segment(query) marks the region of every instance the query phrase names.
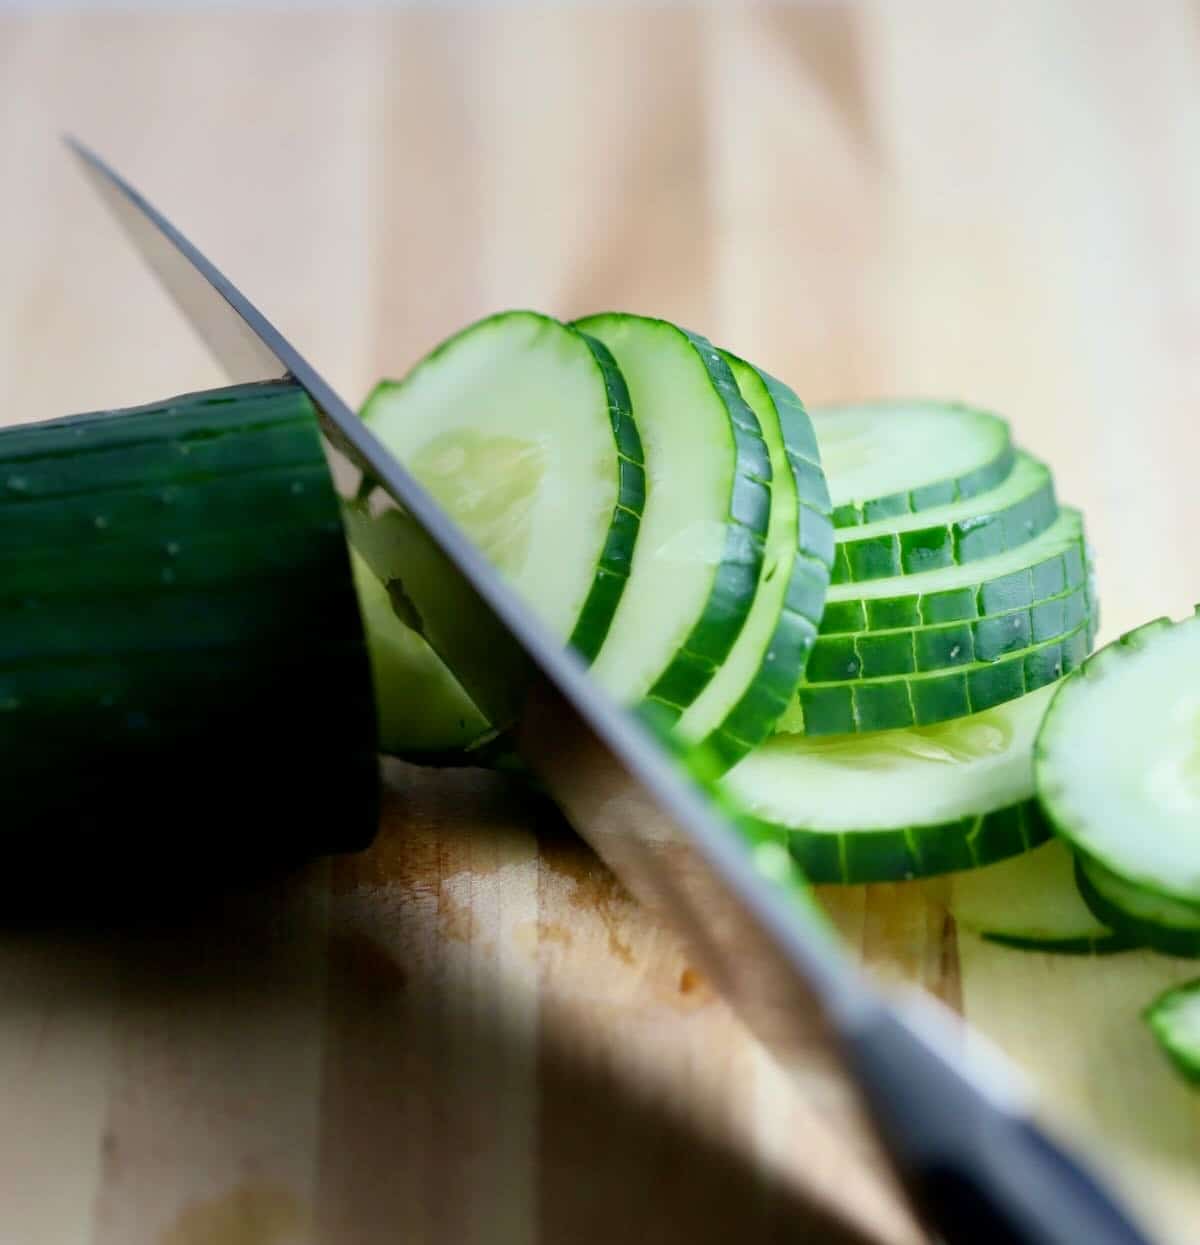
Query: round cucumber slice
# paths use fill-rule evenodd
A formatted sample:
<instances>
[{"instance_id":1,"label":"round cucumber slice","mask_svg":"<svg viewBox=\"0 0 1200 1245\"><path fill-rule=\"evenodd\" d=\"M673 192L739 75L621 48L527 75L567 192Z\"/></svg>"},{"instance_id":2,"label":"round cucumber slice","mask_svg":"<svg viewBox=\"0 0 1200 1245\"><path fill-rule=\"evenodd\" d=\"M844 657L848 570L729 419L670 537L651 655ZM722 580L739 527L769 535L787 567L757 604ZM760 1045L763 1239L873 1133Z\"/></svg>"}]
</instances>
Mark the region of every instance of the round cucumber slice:
<instances>
[{"instance_id":1,"label":"round cucumber slice","mask_svg":"<svg viewBox=\"0 0 1200 1245\"><path fill-rule=\"evenodd\" d=\"M1187 958L1200 957L1200 904L1184 903L1143 889L1126 881L1093 859L1080 856L1077 867L1077 885L1086 903L1101 921L1133 943L1167 954Z\"/></svg>"},{"instance_id":2,"label":"round cucumber slice","mask_svg":"<svg viewBox=\"0 0 1200 1245\"><path fill-rule=\"evenodd\" d=\"M1091 649L1093 634L1090 618L1067 633L995 660L914 675L831 683L802 683L789 709L780 720L777 730L811 736L875 731L933 724L974 714L1018 698L1053 683L1082 663Z\"/></svg>"},{"instance_id":3,"label":"round cucumber slice","mask_svg":"<svg viewBox=\"0 0 1200 1245\"><path fill-rule=\"evenodd\" d=\"M1035 751L1038 792L1048 817L1077 851L1135 889L1185 904L1200 905L1200 857L1196 837L1200 813L1200 616L1175 624L1162 618L1131 632L1098 652L1063 686L1043 726Z\"/></svg>"},{"instance_id":4,"label":"round cucumber slice","mask_svg":"<svg viewBox=\"0 0 1200 1245\"><path fill-rule=\"evenodd\" d=\"M1144 1019L1163 1051L1179 1073L1189 1081L1200 1084L1200 980L1194 980L1166 991L1155 999L1143 1013Z\"/></svg>"},{"instance_id":5,"label":"round cucumber slice","mask_svg":"<svg viewBox=\"0 0 1200 1245\"><path fill-rule=\"evenodd\" d=\"M833 683L931 672L982 662L994 662L1007 655L1065 634L1087 620L1090 606L1087 584L1022 608L980 618L925 627L818 636L804 674L808 683Z\"/></svg>"},{"instance_id":6,"label":"round cucumber slice","mask_svg":"<svg viewBox=\"0 0 1200 1245\"><path fill-rule=\"evenodd\" d=\"M728 364L706 340L659 319L612 313L580 319L574 327L608 347L628 385L634 417L644 445L648 484L641 530L626 590L592 672L620 702L649 708L655 724L671 728L708 685L730 653L750 613L757 591L770 512L771 463L757 418L740 393ZM729 689L730 709L741 693Z\"/></svg>"},{"instance_id":7,"label":"round cucumber slice","mask_svg":"<svg viewBox=\"0 0 1200 1245\"><path fill-rule=\"evenodd\" d=\"M833 539L827 490L808 416L798 397L782 383L732 355L722 352L744 397L758 418L770 458L772 475L770 511L762 568L752 608L730 653L706 687L684 712L675 730L684 743L706 749L717 771L733 764L769 735L789 704L814 643L828 585Z\"/></svg>"},{"instance_id":8,"label":"round cucumber slice","mask_svg":"<svg viewBox=\"0 0 1200 1245\"><path fill-rule=\"evenodd\" d=\"M721 790L757 835L773 834L785 844L811 881L853 883L898 880L978 867L1028 850L1048 835L1034 797L1031 749L1053 689L1046 688L997 709L936 726L820 738L777 735L758 747L721 780Z\"/></svg>"},{"instance_id":9,"label":"round cucumber slice","mask_svg":"<svg viewBox=\"0 0 1200 1245\"><path fill-rule=\"evenodd\" d=\"M440 345L401 381L380 383L363 407L362 418L507 578L554 632L568 640L584 660L593 661L608 633L627 582L645 496L641 446L624 381L604 347L545 315L513 310L479 321Z\"/></svg>"},{"instance_id":10,"label":"round cucumber slice","mask_svg":"<svg viewBox=\"0 0 1200 1245\"><path fill-rule=\"evenodd\" d=\"M857 526L904 514L914 514L983 493L1002 481L1012 468L1014 456L1007 423L996 415L953 403L924 400L906 400L823 407L814 411L812 417L822 459L829 475L836 527Z\"/></svg>"},{"instance_id":11,"label":"round cucumber slice","mask_svg":"<svg viewBox=\"0 0 1200 1245\"><path fill-rule=\"evenodd\" d=\"M1075 861L1069 847L1056 838L1012 859L953 876L948 907L957 924L986 940L1015 948L1067 954L1111 953L1135 945L1099 920L1083 900L1075 881Z\"/></svg>"},{"instance_id":12,"label":"round cucumber slice","mask_svg":"<svg viewBox=\"0 0 1200 1245\"><path fill-rule=\"evenodd\" d=\"M1050 469L1027 454L1018 454L1011 472L996 486L967 500L957 501L914 514L882 519L857 527L839 529L836 535L833 583L849 583L916 574L987 558L1021 546L1051 526L1059 514Z\"/></svg>"},{"instance_id":13,"label":"round cucumber slice","mask_svg":"<svg viewBox=\"0 0 1200 1245\"><path fill-rule=\"evenodd\" d=\"M1032 605L1087 583L1088 574L1082 519L1078 511L1064 508L1054 523L1038 537L1009 552L962 565L927 572L918 577L902 576L830 587L820 628L821 636L929 626L986 617Z\"/></svg>"}]
</instances>

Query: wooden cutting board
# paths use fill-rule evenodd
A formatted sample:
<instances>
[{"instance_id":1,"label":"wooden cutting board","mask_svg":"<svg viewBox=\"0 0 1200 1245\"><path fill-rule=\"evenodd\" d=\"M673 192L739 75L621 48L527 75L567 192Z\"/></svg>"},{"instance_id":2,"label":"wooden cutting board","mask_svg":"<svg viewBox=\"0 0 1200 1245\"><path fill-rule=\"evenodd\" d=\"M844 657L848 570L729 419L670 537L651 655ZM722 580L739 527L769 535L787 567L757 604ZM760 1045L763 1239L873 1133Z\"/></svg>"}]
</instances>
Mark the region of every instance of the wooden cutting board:
<instances>
[{"instance_id":1,"label":"wooden cutting board","mask_svg":"<svg viewBox=\"0 0 1200 1245\"><path fill-rule=\"evenodd\" d=\"M1021 442L1054 465L1063 498L1085 508L1097 554L1106 638L1159 613L1183 614L1200 594L1197 405L1200 401L1200 67L1194 6L1163 0L1148 14L1122 3L1025 3L984 7L923 0L907 5L621 10L600 7L309 14L0 16L0 418L12 422L161 397L220 378L125 247L55 143L66 127L100 147L226 267L352 400L467 320L503 306L532 305L568 316L613 306L668 315L754 358L816 401L895 392L961 396L1009 414ZM547 807L499 776L395 767L378 844L171 924L94 934L9 929L0 936L0 1242L228 1245L780 1240L918 1241L858 1126L852 1098L819 1045L784 1068L745 1034L671 933L651 922ZM825 895L846 938L885 982L917 982L949 1002L1029 1071L1054 1115L1078 1127L1167 1245L1195 1245L1200 1214L1197 1101L1169 1076L1136 1018L1147 998L1192 968L1138 953L1099 962L1018 954L957 937L930 888L880 885ZM163 891L204 845L173 842L164 809ZM9 881L53 907L53 876Z\"/></svg>"}]
</instances>

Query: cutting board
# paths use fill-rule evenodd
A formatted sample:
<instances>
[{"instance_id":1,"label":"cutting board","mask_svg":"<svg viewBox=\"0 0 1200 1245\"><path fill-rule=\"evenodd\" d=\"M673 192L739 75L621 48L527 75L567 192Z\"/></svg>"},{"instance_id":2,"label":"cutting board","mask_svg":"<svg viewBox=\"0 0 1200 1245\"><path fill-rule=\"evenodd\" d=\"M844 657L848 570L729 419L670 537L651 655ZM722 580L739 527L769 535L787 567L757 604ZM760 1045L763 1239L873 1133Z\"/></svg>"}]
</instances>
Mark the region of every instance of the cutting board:
<instances>
[{"instance_id":1,"label":"cutting board","mask_svg":"<svg viewBox=\"0 0 1200 1245\"><path fill-rule=\"evenodd\" d=\"M1200 323L1200 67L1194 6L1163 0L1148 15L1124 3L1026 3L981 7L923 0L903 5L528 10L517 7L378 13L0 16L0 412L11 422L151 399L219 382L211 364L105 219L55 142L64 127L94 143L213 254L353 402L463 322L503 306L532 305L567 316L615 306L672 317L762 363L813 402L896 392L962 397L1007 413L1021 442L1054 465L1063 498L1086 509L1098 567L1106 637L1200 597L1196 325ZM500 775L390 767L379 842L165 922L122 910L110 930L6 929L0 936L0 1241L17 1245L236 1245L781 1240L910 1244L920 1239L883 1172L832 1057L815 1037L799 1059L776 1060L730 1014L681 943L639 909L550 807ZM1053 1119L1080 1134L1168 1245L1195 1245L1200 1219L1197 1100L1171 1078L1136 1018L1145 1001L1192 968L1137 952L1098 962L1015 953L956 934L932 885L828 890L823 896L848 942L885 984L915 983L945 1000L1028 1071ZM161 895L204 845L175 842L164 809ZM9 879L54 910L55 877Z\"/></svg>"}]
</instances>

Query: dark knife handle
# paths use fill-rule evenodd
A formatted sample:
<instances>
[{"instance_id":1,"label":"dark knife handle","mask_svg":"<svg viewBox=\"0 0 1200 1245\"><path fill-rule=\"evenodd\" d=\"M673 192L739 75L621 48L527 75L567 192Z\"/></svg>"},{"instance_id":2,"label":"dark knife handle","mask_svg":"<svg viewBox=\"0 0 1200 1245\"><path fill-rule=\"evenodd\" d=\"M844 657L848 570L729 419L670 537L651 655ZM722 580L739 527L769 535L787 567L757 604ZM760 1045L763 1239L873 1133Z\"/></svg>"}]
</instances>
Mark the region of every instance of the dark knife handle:
<instances>
[{"instance_id":1,"label":"dark knife handle","mask_svg":"<svg viewBox=\"0 0 1200 1245\"><path fill-rule=\"evenodd\" d=\"M855 1028L847 1049L870 1113L923 1222L948 1245L1153 1245L1151 1241L1100 1182L1020 1111L1008 1109L975 1084L928 1040L894 1013L878 1011Z\"/></svg>"}]
</instances>

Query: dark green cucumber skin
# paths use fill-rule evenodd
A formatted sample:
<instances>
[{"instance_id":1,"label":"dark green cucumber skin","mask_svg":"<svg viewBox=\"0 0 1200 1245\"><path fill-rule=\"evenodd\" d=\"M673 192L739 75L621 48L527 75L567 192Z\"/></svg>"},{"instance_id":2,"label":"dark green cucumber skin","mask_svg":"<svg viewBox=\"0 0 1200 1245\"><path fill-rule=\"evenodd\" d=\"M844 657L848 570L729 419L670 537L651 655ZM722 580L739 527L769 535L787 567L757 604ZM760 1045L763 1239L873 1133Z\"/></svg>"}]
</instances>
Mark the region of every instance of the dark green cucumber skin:
<instances>
[{"instance_id":1,"label":"dark green cucumber skin","mask_svg":"<svg viewBox=\"0 0 1200 1245\"><path fill-rule=\"evenodd\" d=\"M1035 490L1012 505L995 513L979 515L950 524L937 524L898 533L856 538L849 536L837 541L831 582L839 584L918 573L960 564L1003 553L1035 537L1056 521L1058 510L1051 474L1046 470L1043 481Z\"/></svg>"},{"instance_id":2,"label":"dark green cucumber skin","mask_svg":"<svg viewBox=\"0 0 1200 1245\"><path fill-rule=\"evenodd\" d=\"M597 339L566 325L586 345L599 371L604 386L614 443L618 476L618 492L606 541L595 569L595 577L567 640L584 662L591 663L600 650L628 580L646 494L646 482L642 444L632 412L630 397L625 380L607 347ZM378 398L390 392L402 391L414 375L449 355L465 337L512 319L539 320L561 332L564 325L540 313L524 310L508 310L478 320L440 343L404 379L380 381L362 406L361 417L371 427L373 405Z\"/></svg>"},{"instance_id":3,"label":"dark green cucumber skin","mask_svg":"<svg viewBox=\"0 0 1200 1245\"><path fill-rule=\"evenodd\" d=\"M796 697L803 714L803 733L810 735L838 734L926 725L970 715L1015 699L1055 681L1082 664L1091 648L1093 636L1090 619L1062 637L988 663L978 664L968 670L954 669L911 677L800 685Z\"/></svg>"},{"instance_id":4,"label":"dark green cucumber skin","mask_svg":"<svg viewBox=\"0 0 1200 1245\"><path fill-rule=\"evenodd\" d=\"M755 593L764 555L764 540L769 520L771 465L758 420L741 395L727 362L706 338L662 321L651 321L664 332L683 333L703 364L713 387L728 412L735 457L734 478L729 501L723 552L703 611L674 657L645 694L646 719L658 731L673 725L706 686L732 648L742 628ZM573 322L572 327L590 337L602 332L605 325L646 318L604 313Z\"/></svg>"},{"instance_id":5,"label":"dark green cucumber skin","mask_svg":"<svg viewBox=\"0 0 1200 1245\"><path fill-rule=\"evenodd\" d=\"M738 358L735 362L753 370L762 382L779 416L786 455L797 489L797 530L796 551L781 614L758 671L738 702L700 745L711 752L717 773L729 769L769 736L790 702L812 652L824 606L833 554L833 537L829 494L812 425L801 399L785 384Z\"/></svg>"},{"instance_id":6,"label":"dark green cucumber skin","mask_svg":"<svg viewBox=\"0 0 1200 1245\"><path fill-rule=\"evenodd\" d=\"M1097 919L1134 945L1144 947L1176 958L1200 958L1200 907L1198 907L1196 929L1191 929L1162 925L1128 913L1114 903L1100 891L1089 875L1088 868L1104 869L1094 863L1089 866L1077 857L1076 864L1076 884L1083 899Z\"/></svg>"},{"instance_id":7,"label":"dark green cucumber skin","mask_svg":"<svg viewBox=\"0 0 1200 1245\"><path fill-rule=\"evenodd\" d=\"M1173 1004L1180 998L1191 998L1200 992L1200 980L1192 980L1167 990L1155 998L1143 1011L1142 1017L1154 1036L1164 1054L1178 1073L1186 1080L1200 1087L1200 1048L1183 1048L1172 1037L1169 1026L1169 1014Z\"/></svg>"},{"instance_id":8,"label":"dark green cucumber skin","mask_svg":"<svg viewBox=\"0 0 1200 1245\"><path fill-rule=\"evenodd\" d=\"M827 635L822 633L817 640L804 675L809 683L841 682L928 672L991 661L1063 635L1088 620L1089 602L1085 584L1064 593L1013 611L960 622L900 630Z\"/></svg>"},{"instance_id":9,"label":"dark green cucumber skin","mask_svg":"<svg viewBox=\"0 0 1200 1245\"><path fill-rule=\"evenodd\" d=\"M978 936L984 941L1011 949L1027 952L1037 952L1077 956L1107 955L1135 949L1137 944L1115 932L1091 937L1052 939L1041 939L988 932L983 932Z\"/></svg>"},{"instance_id":10,"label":"dark green cucumber skin","mask_svg":"<svg viewBox=\"0 0 1200 1245\"><path fill-rule=\"evenodd\" d=\"M140 864L163 869L165 887L234 868L236 860L357 849L369 843L377 828L379 785L370 669L336 496L323 453L314 408L298 386L280 382L194 394L130 411L105 412L0 432L0 698L0 750L10 854L35 856L49 842L74 870Z\"/></svg>"},{"instance_id":11,"label":"dark green cucumber skin","mask_svg":"<svg viewBox=\"0 0 1200 1245\"><path fill-rule=\"evenodd\" d=\"M1012 470L1015 458L1015 449L1010 441L991 461L960 477L937 482L915 490L903 491L869 500L864 503L845 503L834 508L832 515L834 526L839 529L869 524L879 520L917 513L942 505L970 499L1000 484Z\"/></svg>"},{"instance_id":12,"label":"dark green cucumber skin","mask_svg":"<svg viewBox=\"0 0 1200 1245\"><path fill-rule=\"evenodd\" d=\"M827 601L821 624L821 635L848 634L868 631L906 629L973 620L1031 606L1086 584L1087 570L1083 539L1078 544L1054 554L1039 563L976 586L938 592L880 599L858 598L846 601Z\"/></svg>"},{"instance_id":13,"label":"dark green cucumber skin","mask_svg":"<svg viewBox=\"0 0 1200 1245\"><path fill-rule=\"evenodd\" d=\"M772 838L784 845L809 881L815 884L855 884L902 881L981 867L1027 851L1049 838L1049 831L1036 800L1030 799L991 812L927 826L839 832L823 832L783 826L759 818L743 816L738 821L759 839Z\"/></svg>"},{"instance_id":14,"label":"dark green cucumber skin","mask_svg":"<svg viewBox=\"0 0 1200 1245\"><path fill-rule=\"evenodd\" d=\"M586 663L592 662L600 650L628 581L636 539L645 502L646 488L643 448L633 416L630 396L623 376L606 346L597 339L581 333L603 376L618 459L618 494L607 539L598 564L594 581L568 642Z\"/></svg>"}]
</instances>

